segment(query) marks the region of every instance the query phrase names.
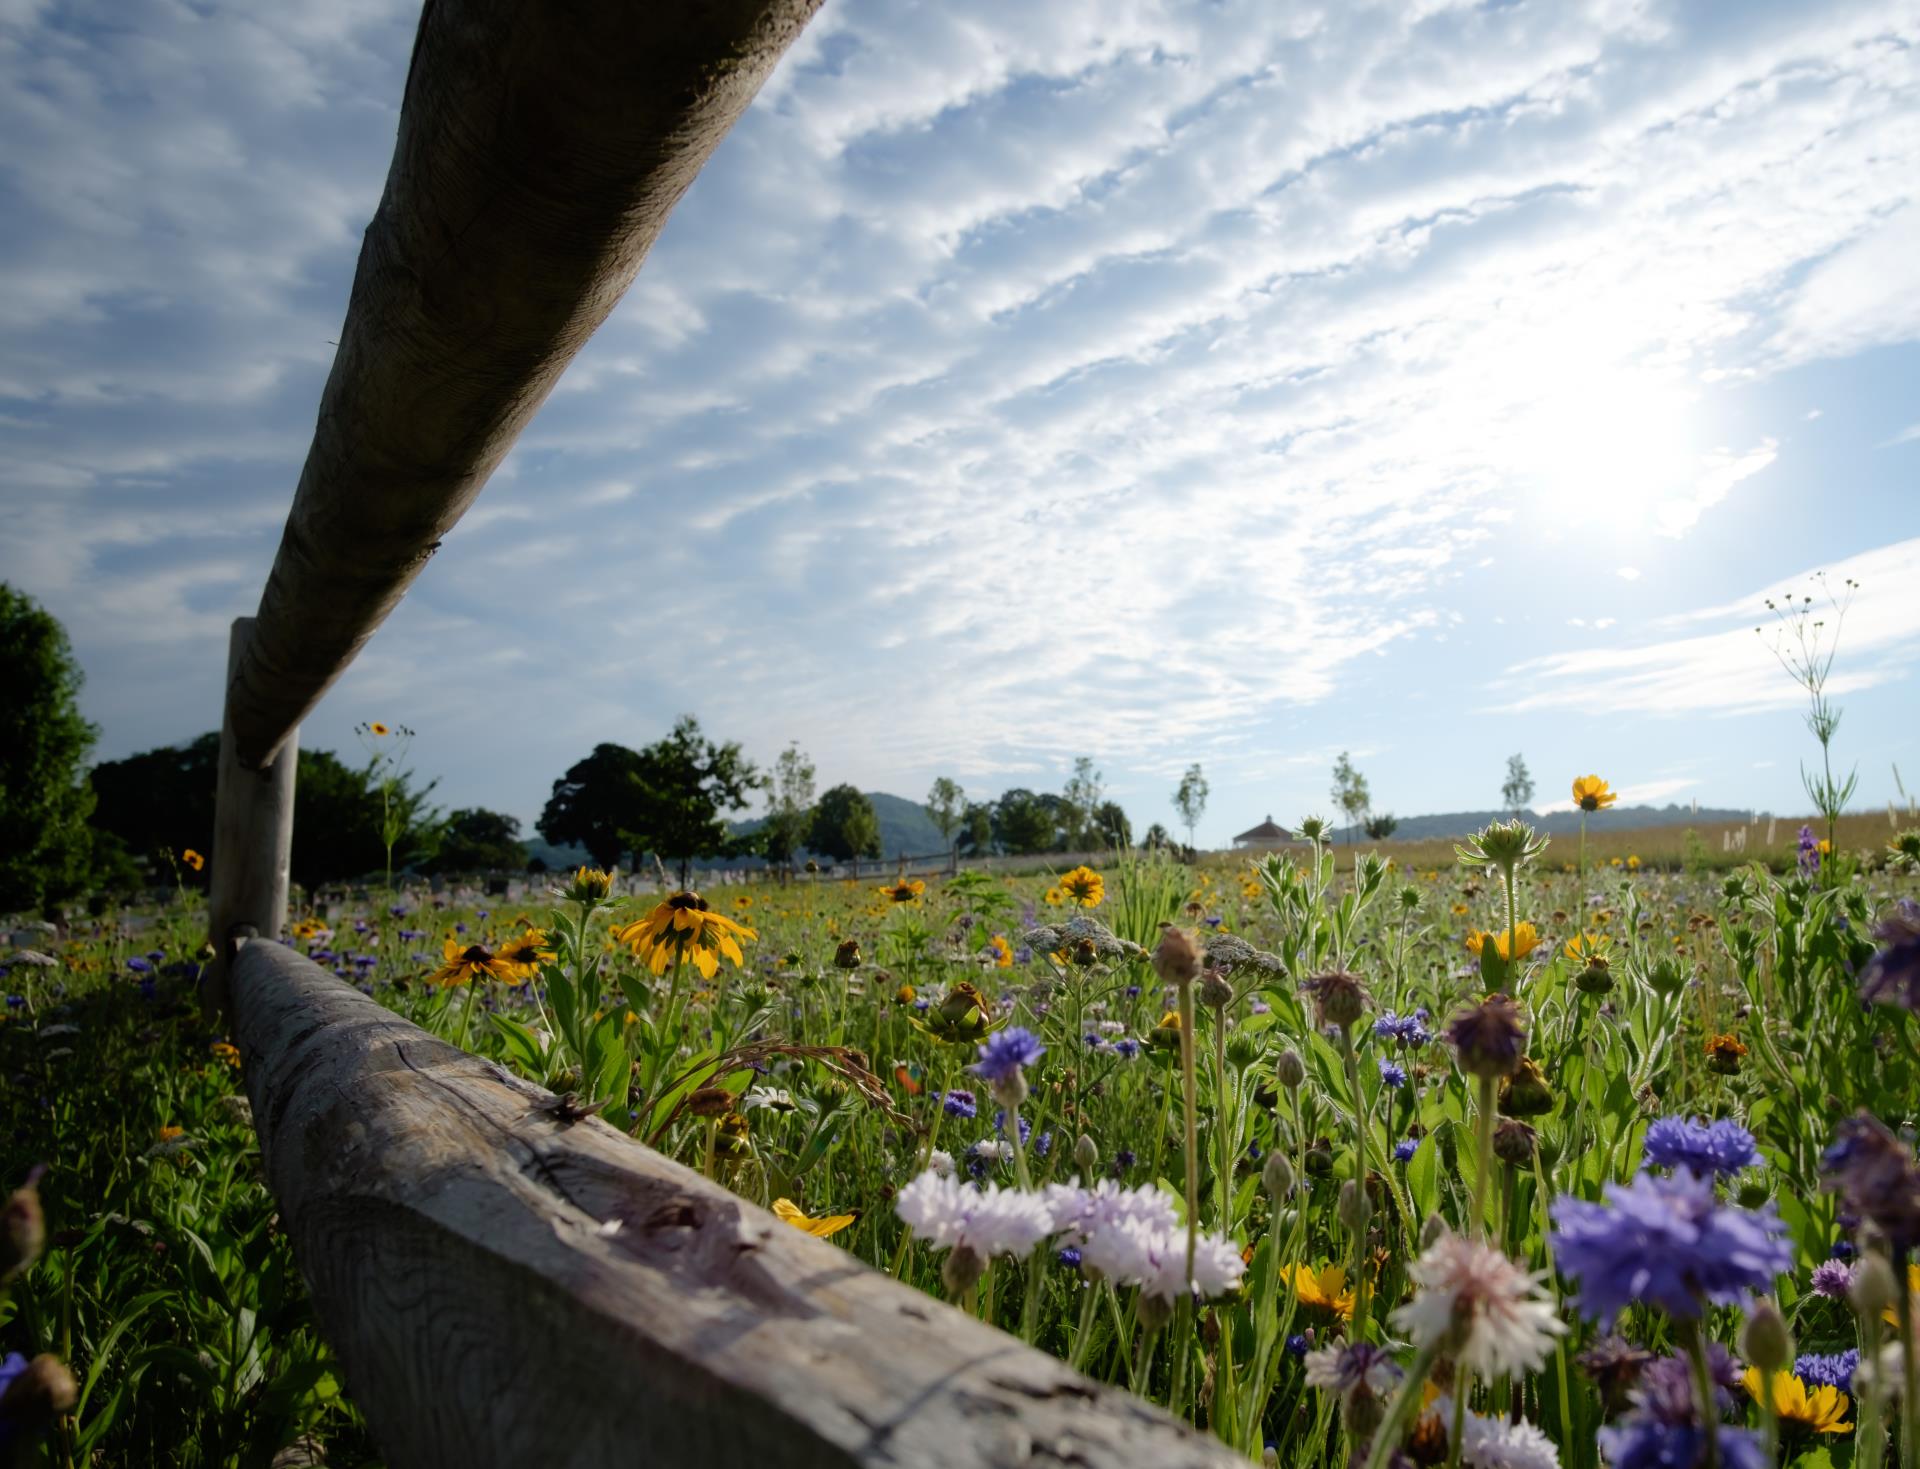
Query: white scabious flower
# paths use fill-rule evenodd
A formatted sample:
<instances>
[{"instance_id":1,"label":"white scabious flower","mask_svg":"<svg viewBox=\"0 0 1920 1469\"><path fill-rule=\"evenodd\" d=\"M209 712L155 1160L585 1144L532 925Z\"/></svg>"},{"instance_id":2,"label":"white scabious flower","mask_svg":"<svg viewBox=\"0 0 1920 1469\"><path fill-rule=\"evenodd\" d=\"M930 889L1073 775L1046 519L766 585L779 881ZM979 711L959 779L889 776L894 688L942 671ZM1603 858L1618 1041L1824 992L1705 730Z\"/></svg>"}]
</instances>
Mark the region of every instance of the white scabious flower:
<instances>
[{"instance_id":1,"label":"white scabious flower","mask_svg":"<svg viewBox=\"0 0 1920 1469\"><path fill-rule=\"evenodd\" d=\"M941 1177L951 1177L954 1172L954 1160L951 1154L943 1150L935 1149L929 1155L927 1162L927 1169Z\"/></svg>"},{"instance_id":2,"label":"white scabious flower","mask_svg":"<svg viewBox=\"0 0 1920 1469\"><path fill-rule=\"evenodd\" d=\"M1027 1256L1038 1242L1053 1232L1053 1216L1042 1195L990 1184L983 1190L927 1169L901 1189L895 1200L896 1213L916 1237L938 1248L964 1248L984 1261L998 1255Z\"/></svg>"},{"instance_id":3,"label":"white scabious flower","mask_svg":"<svg viewBox=\"0 0 1920 1469\"><path fill-rule=\"evenodd\" d=\"M1013 1148L1011 1142L1005 1140L987 1139L973 1145L972 1151L976 1156L989 1162L1001 1162L1010 1161L1013 1156Z\"/></svg>"},{"instance_id":4,"label":"white scabious flower","mask_svg":"<svg viewBox=\"0 0 1920 1469\"><path fill-rule=\"evenodd\" d=\"M1469 1410L1463 1424L1460 1462L1472 1469L1561 1469L1557 1449L1549 1438L1536 1425L1526 1421L1513 1422L1484 1416ZM1435 1400L1428 1411L1437 1414L1446 1432L1451 1433L1453 1406L1451 1398L1443 1395Z\"/></svg>"},{"instance_id":5,"label":"white scabious flower","mask_svg":"<svg viewBox=\"0 0 1920 1469\"><path fill-rule=\"evenodd\" d=\"M1103 1179L1091 1188L1081 1188L1076 1180L1068 1185L1049 1185L1045 1193L1064 1244L1081 1248L1103 1229L1127 1220L1138 1220L1159 1229L1172 1230L1178 1225L1172 1199L1155 1185L1124 1188L1111 1179Z\"/></svg>"},{"instance_id":6,"label":"white scabious flower","mask_svg":"<svg viewBox=\"0 0 1920 1469\"><path fill-rule=\"evenodd\" d=\"M1484 1378L1538 1370L1565 1326L1540 1287L1541 1276L1530 1273L1494 1247L1450 1233L1442 1236L1409 1267L1408 1275L1418 1289L1414 1299L1396 1310L1390 1320L1421 1348L1441 1341L1447 1354Z\"/></svg>"}]
</instances>

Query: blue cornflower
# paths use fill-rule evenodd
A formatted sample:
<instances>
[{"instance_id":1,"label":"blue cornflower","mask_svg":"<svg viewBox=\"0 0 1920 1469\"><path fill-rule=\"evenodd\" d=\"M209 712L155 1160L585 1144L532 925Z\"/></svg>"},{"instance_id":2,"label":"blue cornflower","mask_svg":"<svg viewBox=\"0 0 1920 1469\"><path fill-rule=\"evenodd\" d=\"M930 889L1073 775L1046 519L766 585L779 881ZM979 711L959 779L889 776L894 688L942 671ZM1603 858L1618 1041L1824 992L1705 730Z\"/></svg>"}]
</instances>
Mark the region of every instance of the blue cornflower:
<instances>
[{"instance_id":1,"label":"blue cornflower","mask_svg":"<svg viewBox=\"0 0 1920 1469\"><path fill-rule=\"evenodd\" d=\"M1137 1160L1135 1153L1129 1149L1121 1149L1116 1152L1113 1162L1113 1167L1116 1174L1123 1172L1134 1166Z\"/></svg>"},{"instance_id":2,"label":"blue cornflower","mask_svg":"<svg viewBox=\"0 0 1920 1469\"><path fill-rule=\"evenodd\" d=\"M1390 1010L1374 1022L1373 1031L1376 1038L1397 1042L1403 1045L1416 1048L1427 1044L1431 1037L1424 1025L1422 1014L1398 1015Z\"/></svg>"},{"instance_id":3,"label":"blue cornflower","mask_svg":"<svg viewBox=\"0 0 1920 1469\"><path fill-rule=\"evenodd\" d=\"M1730 1176L1759 1161L1754 1137L1747 1129L1729 1118L1706 1123L1680 1117L1664 1117L1651 1122L1645 1138L1643 1161L1646 1166L1673 1169L1686 1168L1702 1176Z\"/></svg>"},{"instance_id":4,"label":"blue cornflower","mask_svg":"<svg viewBox=\"0 0 1920 1469\"><path fill-rule=\"evenodd\" d=\"M397 904L390 906L388 911L391 916L397 918L406 916L409 911L407 906L403 904Z\"/></svg>"},{"instance_id":5,"label":"blue cornflower","mask_svg":"<svg viewBox=\"0 0 1920 1469\"><path fill-rule=\"evenodd\" d=\"M1142 992L1142 989L1140 985L1135 984L1126 987L1125 993L1128 998L1138 998Z\"/></svg>"},{"instance_id":6,"label":"blue cornflower","mask_svg":"<svg viewBox=\"0 0 1920 1469\"><path fill-rule=\"evenodd\" d=\"M1069 1269L1078 1268L1081 1262L1081 1252L1077 1247L1067 1246L1056 1252L1056 1258L1059 1264Z\"/></svg>"},{"instance_id":7,"label":"blue cornflower","mask_svg":"<svg viewBox=\"0 0 1920 1469\"><path fill-rule=\"evenodd\" d=\"M1631 1418L1618 1424L1598 1429L1597 1440L1609 1469L1691 1469L1706 1462L1704 1429L1693 1424L1673 1425L1645 1419ZM1716 1437L1720 1469L1768 1469L1769 1459L1758 1436L1750 1431L1720 1425Z\"/></svg>"},{"instance_id":8,"label":"blue cornflower","mask_svg":"<svg viewBox=\"0 0 1920 1469\"><path fill-rule=\"evenodd\" d=\"M1805 1353L1796 1358L1792 1371L1810 1387L1831 1386L1843 1392L1852 1392L1854 1375L1860 1356L1858 1349L1848 1349L1838 1353Z\"/></svg>"},{"instance_id":9,"label":"blue cornflower","mask_svg":"<svg viewBox=\"0 0 1920 1469\"><path fill-rule=\"evenodd\" d=\"M1032 1124L1026 1117L1022 1116L1018 1118L1020 1141L1024 1146L1031 1136ZM996 1109L994 1120L995 1134L1004 1135L1007 1115L1005 1108Z\"/></svg>"},{"instance_id":10,"label":"blue cornflower","mask_svg":"<svg viewBox=\"0 0 1920 1469\"><path fill-rule=\"evenodd\" d=\"M1642 1174L1626 1185L1607 1185L1604 1205L1562 1195L1550 1211L1557 1228L1550 1240L1562 1274L1579 1282L1575 1303L1589 1317L1608 1320L1636 1301L1656 1305L1677 1319L1697 1320L1705 1303L1732 1304L1751 1294L1771 1292L1775 1278L1791 1268L1793 1253L1773 1205L1754 1212L1717 1202L1711 1181L1684 1169L1672 1175Z\"/></svg>"},{"instance_id":11,"label":"blue cornflower","mask_svg":"<svg viewBox=\"0 0 1920 1469\"><path fill-rule=\"evenodd\" d=\"M1407 1138L1396 1144L1393 1150L1394 1160L1400 1162L1408 1162L1415 1156L1419 1147L1419 1139Z\"/></svg>"},{"instance_id":12,"label":"blue cornflower","mask_svg":"<svg viewBox=\"0 0 1920 1469\"><path fill-rule=\"evenodd\" d=\"M1883 946L1874 953L1861 977L1859 991L1862 1001L1897 1006L1920 1014L1920 905L1904 897L1872 930L1873 935Z\"/></svg>"},{"instance_id":13,"label":"blue cornflower","mask_svg":"<svg viewBox=\"0 0 1920 1469\"><path fill-rule=\"evenodd\" d=\"M1015 964L1023 966L1032 962L1035 953L1030 945L1023 945L1017 946L1012 956Z\"/></svg>"},{"instance_id":14,"label":"blue cornflower","mask_svg":"<svg viewBox=\"0 0 1920 1469\"><path fill-rule=\"evenodd\" d=\"M354 923L354 931L359 934L364 934L369 931L370 926L366 920L362 919L356 919Z\"/></svg>"},{"instance_id":15,"label":"blue cornflower","mask_svg":"<svg viewBox=\"0 0 1920 1469\"><path fill-rule=\"evenodd\" d=\"M9 1008L16 1009L24 1007L27 1001L23 994L9 994L6 998L6 1002Z\"/></svg>"},{"instance_id":16,"label":"blue cornflower","mask_svg":"<svg viewBox=\"0 0 1920 1469\"><path fill-rule=\"evenodd\" d=\"M1036 1064L1046 1049L1032 1032L1023 1027L1011 1027L993 1034L978 1047L979 1059L970 1071L990 1082L1003 1082L1015 1077L1023 1068Z\"/></svg>"},{"instance_id":17,"label":"blue cornflower","mask_svg":"<svg viewBox=\"0 0 1920 1469\"><path fill-rule=\"evenodd\" d=\"M1089 1031L1083 1035L1083 1043L1090 1049L1099 1049L1103 1042L1102 1037L1096 1032Z\"/></svg>"},{"instance_id":18,"label":"blue cornflower","mask_svg":"<svg viewBox=\"0 0 1920 1469\"><path fill-rule=\"evenodd\" d=\"M1141 1047L1139 1040L1131 1038L1123 1038L1113 1043L1112 1049L1122 1060L1132 1060L1139 1054Z\"/></svg>"},{"instance_id":19,"label":"blue cornflower","mask_svg":"<svg viewBox=\"0 0 1920 1469\"><path fill-rule=\"evenodd\" d=\"M1310 1348L1310 1342L1304 1334L1295 1333L1287 1337L1285 1344L1285 1348L1288 1353L1297 1357L1304 1357Z\"/></svg>"},{"instance_id":20,"label":"blue cornflower","mask_svg":"<svg viewBox=\"0 0 1920 1469\"><path fill-rule=\"evenodd\" d=\"M1404 1068L1384 1057L1378 1057L1377 1061L1380 1077L1383 1084L1390 1089L1397 1089L1406 1085L1408 1077Z\"/></svg>"},{"instance_id":21,"label":"blue cornflower","mask_svg":"<svg viewBox=\"0 0 1920 1469\"><path fill-rule=\"evenodd\" d=\"M977 1116L977 1102L973 1092L962 1089L954 1089L946 1092L942 1100L946 1114L953 1117L971 1120Z\"/></svg>"},{"instance_id":22,"label":"blue cornflower","mask_svg":"<svg viewBox=\"0 0 1920 1469\"><path fill-rule=\"evenodd\" d=\"M1053 1144L1054 1134L1050 1131L1045 1131L1033 1140L1033 1152L1037 1158L1044 1159L1050 1154ZM1022 1122L1023 1130L1027 1125L1023 1117Z\"/></svg>"},{"instance_id":23,"label":"blue cornflower","mask_svg":"<svg viewBox=\"0 0 1920 1469\"><path fill-rule=\"evenodd\" d=\"M139 974L148 974L153 972L153 965L148 959L137 956L127 958L126 964L130 971Z\"/></svg>"}]
</instances>

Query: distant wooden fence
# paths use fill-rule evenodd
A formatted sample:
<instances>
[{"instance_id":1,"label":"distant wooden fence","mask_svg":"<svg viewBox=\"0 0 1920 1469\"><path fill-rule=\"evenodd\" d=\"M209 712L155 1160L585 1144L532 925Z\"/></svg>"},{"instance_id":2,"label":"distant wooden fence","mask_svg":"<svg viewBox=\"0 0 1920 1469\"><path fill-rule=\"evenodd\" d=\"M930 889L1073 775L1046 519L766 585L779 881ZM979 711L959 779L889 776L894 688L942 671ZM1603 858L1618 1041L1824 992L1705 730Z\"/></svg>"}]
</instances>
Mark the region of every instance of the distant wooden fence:
<instances>
[{"instance_id":1,"label":"distant wooden fence","mask_svg":"<svg viewBox=\"0 0 1920 1469\"><path fill-rule=\"evenodd\" d=\"M385 618L627 286L678 198L810 16L819 0L577 0L563 7L508 0L425 0L386 191L367 233L315 435L257 617L237 620L230 643L211 898L216 998L231 1014L269 1178L321 1324L388 1459L400 1469L615 1465L1209 1466L1241 1462L1220 1444L801 1233L593 1119L567 1122L548 1094L419 1030L284 946L298 725Z\"/></svg>"}]
</instances>

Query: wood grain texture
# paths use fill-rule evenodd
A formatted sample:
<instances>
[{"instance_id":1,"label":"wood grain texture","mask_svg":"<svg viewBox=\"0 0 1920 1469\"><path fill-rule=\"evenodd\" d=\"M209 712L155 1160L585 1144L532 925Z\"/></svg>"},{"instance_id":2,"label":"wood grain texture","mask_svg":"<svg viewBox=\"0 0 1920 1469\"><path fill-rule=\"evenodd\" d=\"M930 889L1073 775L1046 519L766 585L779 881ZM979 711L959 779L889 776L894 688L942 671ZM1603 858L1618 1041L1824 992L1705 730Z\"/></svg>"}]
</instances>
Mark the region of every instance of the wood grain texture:
<instances>
[{"instance_id":1,"label":"wood grain texture","mask_svg":"<svg viewBox=\"0 0 1920 1469\"><path fill-rule=\"evenodd\" d=\"M209 896L209 936L214 952L209 998L217 1009L225 1010L229 940L238 929L276 937L285 925L289 893L291 845L299 730L291 730L270 763L248 769L241 764L231 718L223 718L217 769L216 814ZM255 619L238 618L231 627L228 669L231 678L253 633Z\"/></svg>"},{"instance_id":2,"label":"wood grain texture","mask_svg":"<svg viewBox=\"0 0 1920 1469\"><path fill-rule=\"evenodd\" d=\"M244 764L263 764L358 652L480 490L581 347L624 293L675 204L821 0L571 0L560 6L513 0L425 0L385 193L364 240L340 341L288 522L260 604L256 634L229 686L228 703Z\"/></svg>"},{"instance_id":3,"label":"wood grain texture","mask_svg":"<svg viewBox=\"0 0 1920 1469\"><path fill-rule=\"evenodd\" d=\"M236 1032L271 1185L326 1336L344 1361L348 1386L395 1469L481 1469L505 1465L872 1466L1218 1469L1246 1461L1153 1408L875 1271L594 1120L563 1123L548 1110L551 1095L434 1038L277 942L249 941L232 966Z\"/></svg>"}]
</instances>

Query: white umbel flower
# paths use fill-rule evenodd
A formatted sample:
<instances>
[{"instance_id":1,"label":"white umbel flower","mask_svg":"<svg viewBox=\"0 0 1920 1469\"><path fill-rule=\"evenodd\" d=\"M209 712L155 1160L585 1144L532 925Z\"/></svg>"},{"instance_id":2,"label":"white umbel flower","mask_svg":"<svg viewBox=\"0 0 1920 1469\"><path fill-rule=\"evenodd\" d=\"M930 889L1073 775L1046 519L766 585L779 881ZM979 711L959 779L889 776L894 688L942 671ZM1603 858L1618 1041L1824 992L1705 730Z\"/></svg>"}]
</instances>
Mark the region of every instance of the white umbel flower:
<instances>
[{"instance_id":1,"label":"white umbel flower","mask_svg":"<svg viewBox=\"0 0 1920 1469\"><path fill-rule=\"evenodd\" d=\"M1418 1289L1414 1299L1396 1310L1390 1320L1421 1348L1440 1342L1447 1354L1484 1378L1538 1370L1565 1327L1552 1302L1540 1290L1541 1275L1530 1273L1494 1247L1450 1233L1442 1236L1409 1267L1409 1276Z\"/></svg>"},{"instance_id":2,"label":"white umbel flower","mask_svg":"<svg viewBox=\"0 0 1920 1469\"><path fill-rule=\"evenodd\" d=\"M929 1168L902 1188L895 1201L896 1212L915 1237L940 1248L964 1247L983 1260L1000 1255L1026 1257L1038 1242L1054 1231L1052 1213L1041 1195L991 1184L980 1190Z\"/></svg>"}]
</instances>

